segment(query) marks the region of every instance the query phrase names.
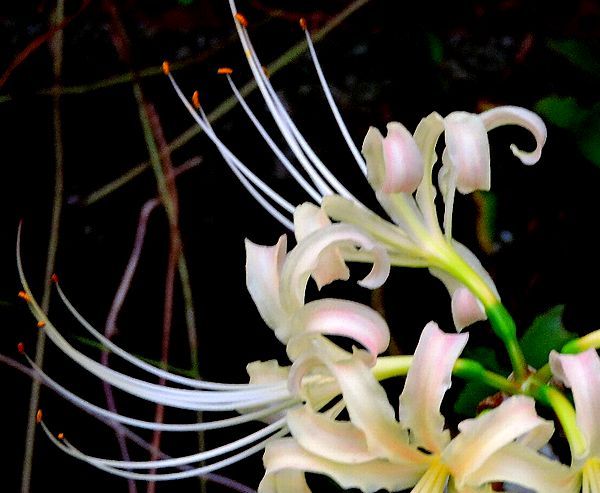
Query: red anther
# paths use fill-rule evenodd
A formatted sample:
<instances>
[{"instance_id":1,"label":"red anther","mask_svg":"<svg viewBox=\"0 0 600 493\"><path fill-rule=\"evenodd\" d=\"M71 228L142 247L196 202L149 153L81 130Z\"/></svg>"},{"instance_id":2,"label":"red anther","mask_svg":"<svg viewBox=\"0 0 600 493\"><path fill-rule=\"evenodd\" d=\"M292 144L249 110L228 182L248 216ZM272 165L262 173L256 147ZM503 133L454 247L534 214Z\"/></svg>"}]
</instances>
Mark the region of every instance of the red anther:
<instances>
[{"instance_id":1,"label":"red anther","mask_svg":"<svg viewBox=\"0 0 600 493\"><path fill-rule=\"evenodd\" d=\"M41 320L37 322L37 327L41 329L41 328L45 327L46 323L45 321Z\"/></svg>"},{"instance_id":2,"label":"red anther","mask_svg":"<svg viewBox=\"0 0 600 493\"><path fill-rule=\"evenodd\" d=\"M17 345L18 352L21 354L23 354L25 351L25 347L23 343L21 342L20 341Z\"/></svg>"},{"instance_id":3,"label":"red anther","mask_svg":"<svg viewBox=\"0 0 600 493\"><path fill-rule=\"evenodd\" d=\"M51 279L52 282L57 283L58 283L58 276L56 274L52 274Z\"/></svg>"},{"instance_id":4,"label":"red anther","mask_svg":"<svg viewBox=\"0 0 600 493\"><path fill-rule=\"evenodd\" d=\"M41 409L38 409L38 410L36 414L36 423L40 424L43 418L43 414Z\"/></svg>"},{"instance_id":5,"label":"red anther","mask_svg":"<svg viewBox=\"0 0 600 493\"><path fill-rule=\"evenodd\" d=\"M196 109L200 109L200 104L199 95L198 91L194 91L193 95L192 96L192 101L193 105Z\"/></svg>"},{"instance_id":6,"label":"red anther","mask_svg":"<svg viewBox=\"0 0 600 493\"><path fill-rule=\"evenodd\" d=\"M18 297L26 301L30 301L31 298L30 297L25 291L19 291L18 293Z\"/></svg>"},{"instance_id":7,"label":"red anther","mask_svg":"<svg viewBox=\"0 0 600 493\"><path fill-rule=\"evenodd\" d=\"M58 440L63 440L64 438L64 433L60 432L57 436Z\"/></svg>"},{"instance_id":8,"label":"red anther","mask_svg":"<svg viewBox=\"0 0 600 493\"><path fill-rule=\"evenodd\" d=\"M220 67L217 71L218 74L223 75L229 75L233 73L233 71L231 68L227 67Z\"/></svg>"},{"instance_id":9,"label":"red anther","mask_svg":"<svg viewBox=\"0 0 600 493\"><path fill-rule=\"evenodd\" d=\"M238 12L238 13L235 14L235 18L245 29L248 25L248 22L246 17L242 14Z\"/></svg>"},{"instance_id":10,"label":"red anther","mask_svg":"<svg viewBox=\"0 0 600 493\"><path fill-rule=\"evenodd\" d=\"M161 68L164 75L168 75L170 72L170 65L168 61L163 61Z\"/></svg>"},{"instance_id":11,"label":"red anther","mask_svg":"<svg viewBox=\"0 0 600 493\"><path fill-rule=\"evenodd\" d=\"M307 29L307 22L305 18L300 18L299 20L299 24L302 29L305 30Z\"/></svg>"}]
</instances>

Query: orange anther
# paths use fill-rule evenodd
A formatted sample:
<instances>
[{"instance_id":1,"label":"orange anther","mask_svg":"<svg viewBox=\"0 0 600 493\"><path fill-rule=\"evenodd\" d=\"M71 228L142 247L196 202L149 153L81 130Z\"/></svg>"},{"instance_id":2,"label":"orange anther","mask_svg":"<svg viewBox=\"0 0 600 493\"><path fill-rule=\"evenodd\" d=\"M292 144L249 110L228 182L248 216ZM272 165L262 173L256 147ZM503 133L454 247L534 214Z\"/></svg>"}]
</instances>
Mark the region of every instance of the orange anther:
<instances>
[{"instance_id":1,"label":"orange anther","mask_svg":"<svg viewBox=\"0 0 600 493\"><path fill-rule=\"evenodd\" d=\"M193 95L192 96L192 102L194 106L196 109L200 109L200 104L199 95L198 91L194 91Z\"/></svg>"},{"instance_id":2,"label":"orange anther","mask_svg":"<svg viewBox=\"0 0 600 493\"><path fill-rule=\"evenodd\" d=\"M248 25L248 22L246 17L242 14L238 12L238 13L235 14L235 18L245 29Z\"/></svg>"},{"instance_id":3,"label":"orange anther","mask_svg":"<svg viewBox=\"0 0 600 493\"><path fill-rule=\"evenodd\" d=\"M170 72L170 65L168 61L163 61L161 68L164 75L168 75Z\"/></svg>"},{"instance_id":4,"label":"orange anther","mask_svg":"<svg viewBox=\"0 0 600 493\"><path fill-rule=\"evenodd\" d=\"M270 77L270 73L267 67L266 66L262 66L262 68L264 75L268 78Z\"/></svg>"},{"instance_id":5,"label":"orange anther","mask_svg":"<svg viewBox=\"0 0 600 493\"><path fill-rule=\"evenodd\" d=\"M36 423L38 423L38 424L42 421L43 417L43 414L41 409L38 409L37 413L36 414Z\"/></svg>"},{"instance_id":6,"label":"orange anther","mask_svg":"<svg viewBox=\"0 0 600 493\"><path fill-rule=\"evenodd\" d=\"M23 343L21 342L20 341L17 345L18 352L21 354L23 354L25 350L25 347Z\"/></svg>"},{"instance_id":7,"label":"orange anther","mask_svg":"<svg viewBox=\"0 0 600 493\"><path fill-rule=\"evenodd\" d=\"M19 291L18 296L20 298L26 301L30 301L31 298L30 297L25 291Z\"/></svg>"},{"instance_id":8,"label":"orange anther","mask_svg":"<svg viewBox=\"0 0 600 493\"><path fill-rule=\"evenodd\" d=\"M57 283L58 283L58 276L56 274L52 274L51 279L52 282Z\"/></svg>"},{"instance_id":9,"label":"orange anther","mask_svg":"<svg viewBox=\"0 0 600 493\"><path fill-rule=\"evenodd\" d=\"M231 68L227 67L220 67L217 71L218 74L223 75L229 75L233 73L233 71Z\"/></svg>"},{"instance_id":10,"label":"orange anther","mask_svg":"<svg viewBox=\"0 0 600 493\"><path fill-rule=\"evenodd\" d=\"M58 440L63 440L64 438L64 433L60 432L57 436Z\"/></svg>"},{"instance_id":11,"label":"orange anther","mask_svg":"<svg viewBox=\"0 0 600 493\"><path fill-rule=\"evenodd\" d=\"M302 29L305 30L307 29L307 23L305 18L300 18L299 20L299 24Z\"/></svg>"},{"instance_id":12,"label":"orange anther","mask_svg":"<svg viewBox=\"0 0 600 493\"><path fill-rule=\"evenodd\" d=\"M37 322L37 326L38 328L42 328L45 327L46 323L45 321L41 320Z\"/></svg>"}]
</instances>

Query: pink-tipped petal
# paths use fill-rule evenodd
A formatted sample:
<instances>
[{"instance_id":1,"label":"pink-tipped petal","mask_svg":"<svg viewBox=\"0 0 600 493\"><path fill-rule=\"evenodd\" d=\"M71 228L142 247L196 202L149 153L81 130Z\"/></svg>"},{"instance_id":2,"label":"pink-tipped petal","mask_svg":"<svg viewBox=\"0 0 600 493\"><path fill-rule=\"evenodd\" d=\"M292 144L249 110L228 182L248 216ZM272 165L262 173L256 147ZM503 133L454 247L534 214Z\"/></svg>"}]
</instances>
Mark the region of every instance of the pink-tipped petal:
<instances>
[{"instance_id":1,"label":"pink-tipped petal","mask_svg":"<svg viewBox=\"0 0 600 493\"><path fill-rule=\"evenodd\" d=\"M329 476L344 489L357 488L364 493L375 493L383 488L389 491L397 491L406 489L414 485L425 470L424 464L397 464L382 460L376 460L355 464L347 464L331 461L312 454L305 450L292 438L285 438L274 441L267 446L263 459L266 471L265 477L259 488L259 493L296 493L291 484L289 490L281 489L269 489L265 486L271 483L269 476L285 470L312 472Z\"/></svg>"},{"instance_id":2,"label":"pink-tipped petal","mask_svg":"<svg viewBox=\"0 0 600 493\"><path fill-rule=\"evenodd\" d=\"M269 327L275 330L278 338L284 342L288 339L285 333L277 333L280 326L284 325L287 318L281 304L279 289L280 283L280 274L285 257L287 241L283 234L275 246L266 246L258 245L246 239L245 243L246 251L246 280L247 288L262 318Z\"/></svg>"},{"instance_id":3,"label":"pink-tipped petal","mask_svg":"<svg viewBox=\"0 0 600 493\"><path fill-rule=\"evenodd\" d=\"M555 377L571 388L576 409L576 416L577 424L588 443L588 455L600 457L600 358L594 348L575 355L564 355L552 352L550 356L550 364Z\"/></svg>"},{"instance_id":4,"label":"pink-tipped petal","mask_svg":"<svg viewBox=\"0 0 600 493\"><path fill-rule=\"evenodd\" d=\"M557 461L549 459L536 451L519 443L511 443L496 452L473 473L468 478L469 483L476 487L493 482L502 482L506 481L541 493L579 493L580 482L577 474L569 468Z\"/></svg>"},{"instance_id":5,"label":"pink-tipped petal","mask_svg":"<svg viewBox=\"0 0 600 493\"><path fill-rule=\"evenodd\" d=\"M319 257L317 265L312 273L312 276L316 283L319 289L337 279L347 279L349 276L349 271L337 247L332 247L323 251ZM331 225L331 222L323 210L312 203L303 203L295 209L294 216L294 230L297 241L301 241L305 237L318 230Z\"/></svg>"},{"instance_id":6,"label":"pink-tipped petal","mask_svg":"<svg viewBox=\"0 0 600 493\"><path fill-rule=\"evenodd\" d=\"M376 311L369 307L349 300L333 299L324 299L310 302L297 312L292 321L292 325L295 329L294 334L304 333L314 333L347 337L359 343L376 359L376 356L387 349L390 338L389 329L386 322Z\"/></svg>"},{"instance_id":7,"label":"pink-tipped petal","mask_svg":"<svg viewBox=\"0 0 600 493\"><path fill-rule=\"evenodd\" d=\"M552 423L541 418L536 414L535 403L530 397L522 396L513 396L504 401L500 406L473 419L463 421L459 426L460 434L451 441L442 454L443 460L450 468L459 488L468 483L470 475L475 473L493 454L520 437L529 433L537 427L553 427Z\"/></svg>"},{"instance_id":8,"label":"pink-tipped petal","mask_svg":"<svg viewBox=\"0 0 600 493\"><path fill-rule=\"evenodd\" d=\"M373 267L371 271L359 284L372 289L381 286L389 274L390 266L390 261L384 248L369 236L354 226L347 224L338 223L318 230L306 237L288 254L282 270L280 291L282 305L288 314L294 313L304 305L304 296L308 279L318 266L321 254L332 247L351 246L366 250L373 256Z\"/></svg>"},{"instance_id":9,"label":"pink-tipped petal","mask_svg":"<svg viewBox=\"0 0 600 493\"><path fill-rule=\"evenodd\" d=\"M542 119L536 114L524 108L513 106L501 106L484 112L479 115L487 131L491 130L500 126L509 125L518 125L530 131L536 140L536 147L534 151L530 152L526 152L519 149L513 143L510 148L514 155L520 159L523 164L530 165L534 164L540 159L542 150L547 137L547 129Z\"/></svg>"},{"instance_id":10,"label":"pink-tipped petal","mask_svg":"<svg viewBox=\"0 0 600 493\"><path fill-rule=\"evenodd\" d=\"M455 326L459 332L464 328L478 321L486 320L487 317L485 313L484 308L480 301L474 296L468 288L461 286L453 293L451 303L452 315Z\"/></svg>"},{"instance_id":11,"label":"pink-tipped petal","mask_svg":"<svg viewBox=\"0 0 600 493\"><path fill-rule=\"evenodd\" d=\"M444 430L444 418L440 411L440 406L445 393L451 387L451 374L456 360L462 351L468 339L468 334L445 334L434 322L430 322L423 330L415 352L413 362L409 370L403 391L399 400L399 418L403 427L410 430L411 438L416 445L424 448L433 453L439 453L449 441L449 432Z\"/></svg>"},{"instance_id":12,"label":"pink-tipped petal","mask_svg":"<svg viewBox=\"0 0 600 493\"><path fill-rule=\"evenodd\" d=\"M456 188L460 193L465 194L478 190L489 190L491 185L490 149L486 128L479 116L464 112L452 112L444 120L447 157L451 166L455 168L456 178Z\"/></svg>"},{"instance_id":13,"label":"pink-tipped petal","mask_svg":"<svg viewBox=\"0 0 600 493\"><path fill-rule=\"evenodd\" d=\"M376 458L369 449L364 433L350 422L346 421L337 421L326 415L316 412L309 406L302 407L287 412L287 423L292 435L305 450L320 457L333 461L350 464L370 461Z\"/></svg>"},{"instance_id":14,"label":"pink-tipped petal","mask_svg":"<svg viewBox=\"0 0 600 493\"><path fill-rule=\"evenodd\" d=\"M417 145L411 133L401 124L397 122L392 122L387 124L388 135L383 139L383 151L385 167L385 175L382 187L384 193L394 193L403 192L412 194L417 188L423 178L424 172L424 167L423 158Z\"/></svg>"},{"instance_id":15,"label":"pink-tipped petal","mask_svg":"<svg viewBox=\"0 0 600 493\"><path fill-rule=\"evenodd\" d=\"M362 149L362 153L365 159L367 167L367 179L373 189L377 192L381 191L384 185L386 177L386 172L385 159L383 151L383 137L380 131L374 127L370 127L363 142Z\"/></svg>"}]
</instances>

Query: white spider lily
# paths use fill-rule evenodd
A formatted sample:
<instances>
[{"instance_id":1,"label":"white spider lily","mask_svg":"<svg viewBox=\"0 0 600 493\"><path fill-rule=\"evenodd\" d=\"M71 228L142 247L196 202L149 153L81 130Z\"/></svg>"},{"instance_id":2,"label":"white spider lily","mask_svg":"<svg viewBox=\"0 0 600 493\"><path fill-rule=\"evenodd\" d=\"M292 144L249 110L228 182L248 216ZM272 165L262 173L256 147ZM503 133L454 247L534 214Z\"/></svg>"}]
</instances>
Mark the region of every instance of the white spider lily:
<instances>
[{"instance_id":1,"label":"white spider lily","mask_svg":"<svg viewBox=\"0 0 600 493\"><path fill-rule=\"evenodd\" d=\"M45 383L68 400L89 412L125 425L146 429L176 432L212 430L239 425L252 421L264 421L268 426L225 445L179 458L145 461L123 461L100 458L85 454L68 441L56 439L42 421L42 427L54 443L70 455L101 469L124 478L161 481L185 478L205 474L231 464L263 449L268 442L287 433L286 412L304 401L319 409L340 393L330 374L316 369L307 378L297 379L291 392L288 383L293 367L282 368L274 361L249 363L250 384L227 384L195 380L171 373L147 363L124 350L101 334L74 308L55 278L56 289L65 306L86 331L108 350L152 377L164 379L173 386L160 385L116 371L95 361L72 346L47 317L33 296L25 278L19 253L20 239L17 246L17 264L23 288L22 296L50 340L67 356L97 378L131 395L152 403L184 410L208 412L238 412L242 415L198 423L154 423L108 411L81 398L60 385L27 357L33 369ZM263 247L247 242L248 256L248 287L266 322L287 345L292 362L303 352L303 347L317 340L331 351L345 352L324 338L321 334L347 336L366 348L374 365L377 355L385 350L389 342L389 330L383 318L366 306L344 300L319 300L304 304L304 289L311 274L320 268L318 259L343 243L373 250L375 261L372 273L361 282L371 288L380 285L388 275L389 265L385 251L368 237L351 225L337 225L335 234L324 237L320 230L312 233L285 257L285 236L273 247ZM176 472L146 473L140 469L185 468ZM219 458L210 464L195 467L191 465Z\"/></svg>"},{"instance_id":2,"label":"white spider lily","mask_svg":"<svg viewBox=\"0 0 600 493\"><path fill-rule=\"evenodd\" d=\"M538 116L525 109L509 106L499 107L477 115L456 111L443 118L435 112L423 119L413 134L398 122L388 123L388 135L384 138L377 129L371 128L364 141L361 155L351 138L329 89L305 23L301 22L305 32L309 52L328 103L339 129L361 172L366 176L376 193L378 200L393 222L388 222L369 210L344 187L311 147L289 115L264 70L248 34L246 18L238 12L235 0L229 0L236 27L251 70L262 96L279 130L300 168L295 166L269 135L242 97L232 79L230 69L222 69L233 92L246 114L275 155L311 199L322 207L328 216L335 220L355 224L379 241L387 249L393 264L398 265L431 268L433 274L444 282L452 297L452 310L457 330L486 317L485 309L499 304L499 296L494 284L474 255L452 239L452 214L456 189L463 194L490 188L490 155L487 131L502 125L515 124L529 129L536 139L536 149L528 154L511 145L512 152L525 164L533 164L539 159L546 137L546 127ZM276 219L289 229L294 229L292 218L295 207L261 180L229 150L216 134L201 108L197 112L186 98L170 73L167 65L164 70L178 95L202 129L217 147L228 165L255 199ZM445 205L443 229L439 222L435 204L436 190L433 180L433 169L437 159L434 147L443 132L446 140L438 182ZM341 254L348 260L368 261L368 254L341 250Z\"/></svg>"},{"instance_id":3,"label":"white spider lily","mask_svg":"<svg viewBox=\"0 0 600 493\"><path fill-rule=\"evenodd\" d=\"M600 358L595 349L589 349L582 353L574 355L559 354L555 352L550 355L551 366L555 377L572 390L576 409L576 423L586 442L583 446L571 443L572 463L572 471L582 485L582 493L600 493ZM543 474L544 470L536 473Z\"/></svg>"},{"instance_id":4,"label":"white spider lily","mask_svg":"<svg viewBox=\"0 0 600 493\"><path fill-rule=\"evenodd\" d=\"M401 395L398 421L384 391L367 365L368 359L360 350L345 358L330 353L318 344L302 355L310 363L309 368L318 366L315 361L326 367L338 383L349 417L349 421L339 421L308 406L294 409L288 413L288 423L293 437L272 441L266 448L264 458L266 474L259 488L259 493L305 493L310 491L303 477L304 471L327 475L344 488L357 488L363 492L374 492L383 489L394 491L411 488L413 493L467 492L491 491L490 482L510 481L542 493L575 492L576 485L568 468L537 453L537 449L545 444L553 432L553 424L536 415L533 399L522 396L510 397L497 408L459 424L460 433L452 440L439 409L444 394L449 387L452 368L467 339L467 334L444 334L433 322L425 326ZM542 469L544 474L530 475L532 468Z\"/></svg>"}]
</instances>

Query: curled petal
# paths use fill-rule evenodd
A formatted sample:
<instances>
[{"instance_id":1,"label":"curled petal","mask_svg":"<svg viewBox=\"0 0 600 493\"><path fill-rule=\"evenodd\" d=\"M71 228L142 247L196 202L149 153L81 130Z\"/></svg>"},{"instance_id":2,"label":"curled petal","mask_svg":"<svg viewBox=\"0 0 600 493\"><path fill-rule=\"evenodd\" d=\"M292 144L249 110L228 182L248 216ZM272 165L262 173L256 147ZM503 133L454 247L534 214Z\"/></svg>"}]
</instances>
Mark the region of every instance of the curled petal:
<instances>
[{"instance_id":1,"label":"curled petal","mask_svg":"<svg viewBox=\"0 0 600 493\"><path fill-rule=\"evenodd\" d=\"M470 292L468 292L472 299L464 292L467 288L455 278L443 270L435 268L428 269L432 275L443 282L451 296L452 300L451 304L453 320L458 331L477 321L486 320L486 316L483 305ZM490 275L483 267L478 259L470 250L460 243L453 240L452 244L454 248L459 254L490 288L499 300L500 298L498 291Z\"/></svg>"},{"instance_id":2,"label":"curled petal","mask_svg":"<svg viewBox=\"0 0 600 493\"><path fill-rule=\"evenodd\" d=\"M477 486L493 482L501 482L505 481L516 484L534 491L546 493L576 493L580 491L580 482L576 473L558 461L552 460L519 443L512 443L504 447L492 455L485 463L469 476L470 484Z\"/></svg>"},{"instance_id":3,"label":"curled petal","mask_svg":"<svg viewBox=\"0 0 600 493\"><path fill-rule=\"evenodd\" d=\"M351 464L370 461L376 458L369 450L364 433L350 422L336 421L328 416L313 411L309 405L287 412L287 423L292 435L305 450L320 457L333 461Z\"/></svg>"},{"instance_id":4,"label":"curled petal","mask_svg":"<svg viewBox=\"0 0 600 493\"><path fill-rule=\"evenodd\" d=\"M399 400L399 418L403 427L410 430L411 438L417 446L422 447L433 453L439 453L449 441L449 432L444 430L444 418L440 412L440 406L445 393L451 385L451 373L456 360L462 351L468 339L468 334L447 334L440 330L435 322L430 322L424 329L422 333L414 355L414 359L407 376L404 388Z\"/></svg>"},{"instance_id":5,"label":"curled petal","mask_svg":"<svg viewBox=\"0 0 600 493\"><path fill-rule=\"evenodd\" d=\"M306 305L297 312L292 321L293 335L301 333L317 333L328 335L345 336L359 343L368 350L374 359L379 354L386 350L390 339L389 329L386 322L376 311L369 307L349 300L327 299L312 301Z\"/></svg>"},{"instance_id":6,"label":"curled petal","mask_svg":"<svg viewBox=\"0 0 600 493\"><path fill-rule=\"evenodd\" d=\"M246 280L247 288L262 318L269 327L275 330L278 337L276 328L286 321L287 317L282 307L279 293L280 279L280 274L285 257L287 241L283 234L275 246L264 246L258 245L246 239L245 243L246 251Z\"/></svg>"},{"instance_id":7,"label":"curled petal","mask_svg":"<svg viewBox=\"0 0 600 493\"><path fill-rule=\"evenodd\" d=\"M463 194L471 193L476 190L490 190L491 180L490 151L487 132L482 120L476 115L464 112L453 112L444 119L447 159L448 163L444 166L452 166L454 170L457 190Z\"/></svg>"},{"instance_id":8,"label":"curled petal","mask_svg":"<svg viewBox=\"0 0 600 493\"><path fill-rule=\"evenodd\" d=\"M555 377L572 389L576 410L576 416L577 424L588 443L588 455L600 457L600 358L593 348L576 355L562 355L552 351L550 355L551 368Z\"/></svg>"},{"instance_id":9,"label":"curled petal","mask_svg":"<svg viewBox=\"0 0 600 493\"><path fill-rule=\"evenodd\" d=\"M282 305L288 313L292 314L304 305L304 295L308 279L318 266L320 257L323 252L332 247L338 247L351 245L369 251L373 256L373 267L371 271L363 280L357 283L362 286L373 289L382 285L389 275L390 265L388 256L384 248L374 240L356 227L346 224L334 224L328 227L317 230L305 238L288 254L282 270L281 279L281 297Z\"/></svg>"},{"instance_id":10,"label":"curled petal","mask_svg":"<svg viewBox=\"0 0 600 493\"><path fill-rule=\"evenodd\" d=\"M337 247L332 247L323 251L319 257L317 265L312 273L312 276L316 283L319 289L333 281L339 279L349 279L349 271ZM294 212L294 230L296 238L298 242L313 232L332 224L323 210L311 203L304 203L297 207Z\"/></svg>"},{"instance_id":11,"label":"curled petal","mask_svg":"<svg viewBox=\"0 0 600 493\"><path fill-rule=\"evenodd\" d=\"M454 324L458 331L478 321L486 320L486 315L483 306L479 300L472 294L470 290L463 286L461 286L452 294L451 307Z\"/></svg>"},{"instance_id":12,"label":"curled petal","mask_svg":"<svg viewBox=\"0 0 600 493\"><path fill-rule=\"evenodd\" d=\"M526 152L519 149L513 143L510 148L514 155L520 159L523 164L530 165L534 164L540 159L542 150L547 137L547 129L542 119L536 114L524 108L513 106L501 106L484 112L479 115L487 131L505 125L517 125L525 128L530 131L535 138L536 142L536 147L534 151L530 152Z\"/></svg>"},{"instance_id":13,"label":"curled petal","mask_svg":"<svg viewBox=\"0 0 600 493\"><path fill-rule=\"evenodd\" d=\"M346 464L328 460L312 454L300 447L294 439L286 438L274 441L267 446L263 459L266 471L265 477L259 488L259 493L286 493L296 490L272 489L266 489L262 483L269 484L271 480L267 477L280 471L289 470L304 471L327 475L344 489L357 488L364 493L373 493L382 489L393 491L403 490L415 484L425 469L424 464L397 464L382 460L376 460L355 464Z\"/></svg>"},{"instance_id":14,"label":"curled petal","mask_svg":"<svg viewBox=\"0 0 600 493\"><path fill-rule=\"evenodd\" d=\"M539 427L553 427L552 423L539 417L536 413L533 399L523 396L513 396L504 401L500 406L476 418L463 421L459 426L460 434L451 441L442 454L443 461L450 467L459 489L470 482L470 475L475 473L484 463L502 448Z\"/></svg>"},{"instance_id":15,"label":"curled petal","mask_svg":"<svg viewBox=\"0 0 600 493\"><path fill-rule=\"evenodd\" d=\"M276 360L271 360L267 361L255 361L250 363L246 366L246 370L250 378L250 384L265 384L283 382L287 380L289 374L290 368L289 366L281 367Z\"/></svg>"}]
</instances>

